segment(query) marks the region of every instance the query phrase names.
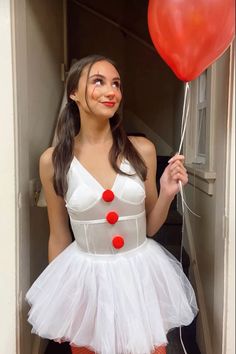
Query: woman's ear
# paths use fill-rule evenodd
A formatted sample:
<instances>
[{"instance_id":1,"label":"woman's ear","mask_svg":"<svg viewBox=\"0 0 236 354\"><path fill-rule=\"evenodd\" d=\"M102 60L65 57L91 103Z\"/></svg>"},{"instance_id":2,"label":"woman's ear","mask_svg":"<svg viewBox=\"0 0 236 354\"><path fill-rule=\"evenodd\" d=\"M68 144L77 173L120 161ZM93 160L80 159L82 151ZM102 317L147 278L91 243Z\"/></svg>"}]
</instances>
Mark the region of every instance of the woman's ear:
<instances>
[{"instance_id":1,"label":"woman's ear","mask_svg":"<svg viewBox=\"0 0 236 354\"><path fill-rule=\"evenodd\" d=\"M76 102L78 102L78 98L76 94L77 93L74 93L70 95L70 99Z\"/></svg>"}]
</instances>

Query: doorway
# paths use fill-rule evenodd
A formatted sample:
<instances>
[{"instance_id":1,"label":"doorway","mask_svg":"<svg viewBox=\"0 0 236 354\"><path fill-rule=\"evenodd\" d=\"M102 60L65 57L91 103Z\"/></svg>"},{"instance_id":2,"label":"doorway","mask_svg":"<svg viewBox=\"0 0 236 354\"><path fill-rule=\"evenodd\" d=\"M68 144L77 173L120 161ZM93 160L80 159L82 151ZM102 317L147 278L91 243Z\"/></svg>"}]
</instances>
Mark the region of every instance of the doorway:
<instances>
[{"instance_id":1,"label":"doorway","mask_svg":"<svg viewBox=\"0 0 236 354\"><path fill-rule=\"evenodd\" d=\"M31 201L29 206L26 202L23 207L22 228L26 231L22 234L20 256L25 260L20 267L20 274L24 274L24 268L29 270L29 279L21 278L19 282L19 288L23 295L30 285L47 265L47 245L49 232L46 208L40 208L35 205L33 196L39 181L38 166L39 157L44 150L51 145L64 91L65 77L73 59L78 59L86 55L94 53L105 55L115 60L120 68L123 75L125 100L124 105L124 121L127 132L143 132L156 146L159 155L168 156L176 149L180 122L180 111L183 85L174 75L154 50L148 33L147 22L147 10L148 0L134 1L121 1L111 0L108 7L106 0L98 1L54 0L50 1L24 0L20 2L15 1L15 8L17 24L21 30L17 31L17 43L19 43L17 58L19 94L19 122L20 148L19 152L20 170L28 171L21 178L21 191ZM20 353L29 354L43 353L46 345L30 334L29 328L26 324L26 314L28 309L24 304L22 308ZM29 258L23 256L29 252Z\"/></svg>"}]
</instances>

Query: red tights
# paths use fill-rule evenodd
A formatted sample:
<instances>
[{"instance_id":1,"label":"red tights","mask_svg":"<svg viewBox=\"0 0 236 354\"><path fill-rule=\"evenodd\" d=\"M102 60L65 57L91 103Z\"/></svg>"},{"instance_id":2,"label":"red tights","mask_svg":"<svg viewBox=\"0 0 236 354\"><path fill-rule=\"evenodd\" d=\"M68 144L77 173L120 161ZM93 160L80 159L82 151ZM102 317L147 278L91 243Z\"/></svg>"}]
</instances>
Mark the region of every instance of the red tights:
<instances>
[{"instance_id":1,"label":"red tights","mask_svg":"<svg viewBox=\"0 0 236 354\"><path fill-rule=\"evenodd\" d=\"M71 348L72 354L94 354L94 352L90 351L90 350L83 347L77 348L79 347L72 347L71 345ZM160 347L159 347L151 354L166 354L166 347L164 346Z\"/></svg>"}]
</instances>

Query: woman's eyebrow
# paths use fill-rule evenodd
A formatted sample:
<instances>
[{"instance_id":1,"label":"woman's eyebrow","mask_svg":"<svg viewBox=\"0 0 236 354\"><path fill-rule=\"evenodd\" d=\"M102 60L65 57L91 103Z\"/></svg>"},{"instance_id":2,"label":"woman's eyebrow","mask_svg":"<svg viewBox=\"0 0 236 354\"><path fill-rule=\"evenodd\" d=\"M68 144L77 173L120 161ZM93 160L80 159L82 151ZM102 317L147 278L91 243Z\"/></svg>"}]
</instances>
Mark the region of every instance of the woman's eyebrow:
<instances>
[{"instance_id":1,"label":"woman's eyebrow","mask_svg":"<svg viewBox=\"0 0 236 354\"><path fill-rule=\"evenodd\" d=\"M97 77L105 79L107 78L103 75L101 74L95 74L93 75L92 75L88 78L90 79L94 77ZM121 81L120 77L115 77L111 80L117 80Z\"/></svg>"}]
</instances>

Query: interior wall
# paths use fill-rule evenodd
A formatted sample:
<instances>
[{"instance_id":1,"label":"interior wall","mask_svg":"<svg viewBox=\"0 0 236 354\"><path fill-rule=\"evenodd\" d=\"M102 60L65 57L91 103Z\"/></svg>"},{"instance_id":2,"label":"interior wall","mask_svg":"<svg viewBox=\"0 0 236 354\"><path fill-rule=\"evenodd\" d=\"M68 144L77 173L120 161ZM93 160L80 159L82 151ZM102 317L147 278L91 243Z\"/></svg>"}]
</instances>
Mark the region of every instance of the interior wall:
<instances>
[{"instance_id":1,"label":"interior wall","mask_svg":"<svg viewBox=\"0 0 236 354\"><path fill-rule=\"evenodd\" d=\"M1 229L0 238L1 243L0 252L0 267L1 271L0 284L0 291L1 295L0 308L1 317L0 324L1 339L0 344L0 353L16 353L17 339L17 305L16 301L17 295L16 283L17 279L16 266L17 266L16 249L16 245L17 237L16 233L17 227L16 202L17 198L16 185L16 150L15 141L14 90L13 64L14 60L14 55L12 46L11 29L11 12L10 1L4 0L0 2L0 43L1 53L5 54L0 56L0 95L1 99L0 112L1 121L0 138L1 143L0 156L0 175L1 179L0 200L0 225Z\"/></svg>"},{"instance_id":2,"label":"interior wall","mask_svg":"<svg viewBox=\"0 0 236 354\"><path fill-rule=\"evenodd\" d=\"M30 180L34 185L39 179L39 158L43 151L48 148L51 144L64 87L64 83L61 80L61 63L63 63L63 1L53 0L26 0L27 54L27 98L28 118L27 122L28 128L28 155L29 163L28 170L29 172L28 189ZM31 205L30 210L30 277L32 283L48 264L48 243L49 231L47 213L46 208L41 208Z\"/></svg>"},{"instance_id":3,"label":"interior wall","mask_svg":"<svg viewBox=\"0 0 236 354\"><path fill-rule=\"evenodd\" d=\"M228 219L228 228L226 228L226 242L225 255L226 259L225 276L225 298L224 307L225 311L224 322L223 349L223 354L235 354L235 192L235 167L235 39L231 45L230 62L230 74L229 97L229 112L227 128L228 135L227 148L227 152L226 199L226 215Z\"/></svg>"},{"instance_id":4,"label":"interior wall","mask_svg":"<svg viewBox=\"0 0 236 354\"><path fill-rule=\"evenodd\" d=\"M158 134L173 151L174 147L174 126L176 93L179 87L179 81L156 52L140 43L123 31L93 14L81 7L73 0L68 0L68 34L69 62L74 58L80 58L87 55L96 53L110 57L115 60L123 73L124 89L124 112L131 112L140 119L157 134ZM147 9L148 1L142 1L138 4L131 2L120 1L118 6L117 1L110 0L109 7L105 6L104 1L95 4L91 1L80 1L93 9L126 27L132 32L144 39L151 46L152 44L148 33L147 22ZM125 114L124 120L129 120L129 116ZM169 148L165 152L169 155Z\"/></svg>"},{"instance_id":5,"label":"interior wall","mask_svg":"<svg viewBox=\"0 0 236 354\"><path fill-rule=\"evenodd\" d=\"M196 261L200 278L201 286L203 293L198 295L203 296L210 335L208 344L213 354L222 354L222 348L223 327L224 309L224 286L225 248L224 219L225 209L224 200L225 196L226 150L227 124L227 108L229 65L229 53L227 52L215 63L216 73L215 91L214 123L214 135L213 158L214 156L213 169L217 174L212 197L189 184L185 187L187 203L194 212L201 216L201 219L190 214L191 230L190 238L196 253ZM204 336L208 334L200 332L203 330L199 327L198 330L198 341L202 353L205 354L204 341ZM189 250L187 241L185 247ZM195 267L194 262L191 266ZM186 235L185 242L188 238Z\"/></svg>"},{"instance_id":6,"label":"interior wall","mask_svg":"<svg viewBox=\"0 0 236 354\"><path fill-rule=\"evenodd\" d=\"M29 125L30 147L30 176L35 178L35 173L38 168L38 158L40 153L50 145L53 134L53 129L59 108L63 89L63 83L61 80L61 63L63 63L63 5L62 0L41 1L33 0L27 0L27 42L28 64L29 110Z\"/></svg>"},{"instance_id":7,"label":"interior wall","mask_svg":"<svg viewBox=\"0 0 236 354\"><path fill-rule=\"evenodd\" d=\"M39 158L42 152L50 146L52 139L63 90L63 83L61 80L61 63L63 63L63 6L62 1L55 0L47 1L27 0L27 44L28 66L28 107L29 125L28 129L29 139L29 172L31 181L39 178ZM46 210L35 207L31 207L31 253L32 257L30 267L32 281L43 268L47 262L47 252L48 228Z\"/></svg>"},{"instance_id":8,"label":"interior wall","mask_svg":"<svg viewBox=\"0 0 236 354\"><path fill-rule=\"evenodd\" d=\"M216 182L215 192L216 196L215 225L214 233L215 235L214 263L214 311L212 336L213 348L213 353L221 353L222 349L224 306L225 295L223 290L225 281L225 251L227 241L225 231L225 197L226 175L226 155L227 133L227 120L229 77L229 51L227 51L223 57L217 62L217 72L216 87L218 88L215 99L216 103L215 111L216 119L216 124L214 144L215 148L214 160L218 183Z\"/></svg>"},{"instance_id":9,"label":"interior wall","mask_svg":"<svg viewBox=\"0 0 236 354\"><path fill-rule=\"evenodd\" d=\"M15 114L15 126L16 160L17 169L16 174L16 182L18 199L17 208L17 239L16 250L17 266L16 270L17 276L17 300L18 304L17 313L17 349L16 353L20 353L31 354L31 343L30 328L27 323L27 314L29 309L25 301L25 294L30 285L30 226L29 203L29 143L28 124L27 65L26 10L26 0L15 0L12 9L12 45L14 49L14 66L13 66L15 85L15 102L14 106Z\"/></svg>"}]
</instances>

